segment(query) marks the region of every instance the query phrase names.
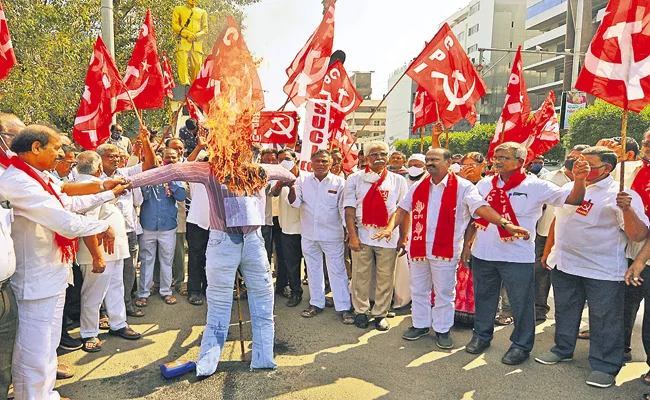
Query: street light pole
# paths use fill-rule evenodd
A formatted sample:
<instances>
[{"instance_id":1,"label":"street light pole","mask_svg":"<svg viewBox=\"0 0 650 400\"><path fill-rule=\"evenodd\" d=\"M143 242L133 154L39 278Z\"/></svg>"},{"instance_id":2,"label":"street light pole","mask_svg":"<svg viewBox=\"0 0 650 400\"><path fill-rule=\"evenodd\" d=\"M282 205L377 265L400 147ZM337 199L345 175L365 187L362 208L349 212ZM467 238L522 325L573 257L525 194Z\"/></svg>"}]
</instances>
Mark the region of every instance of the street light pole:
<instances>
[{"instance_id":1,"label":"street light pole","mask_svg":"<svg viewBox=\"0 0 650 400\"><path fill-rule=\"evenodd\" d=\"M101 35L104 42L110 53L113 58L115 57L114 43L114 39L113 0L101 0Z\"/></svg>"},{"instance_id":2,"label":"street light pole","mask_svg":"<svg viewBox=\"0 0 650 400\"><path fill-rule=\"evenodd\" d=\"M582 32L583 20L584 4L584 0L577 0L577 9L575 21L574 26L574 52L572 66L572 70L571 87L575 87L575 84L577 80L579 71L579 63L580 61L579 54L581 46Z\"/></svg>"}]
</instances>

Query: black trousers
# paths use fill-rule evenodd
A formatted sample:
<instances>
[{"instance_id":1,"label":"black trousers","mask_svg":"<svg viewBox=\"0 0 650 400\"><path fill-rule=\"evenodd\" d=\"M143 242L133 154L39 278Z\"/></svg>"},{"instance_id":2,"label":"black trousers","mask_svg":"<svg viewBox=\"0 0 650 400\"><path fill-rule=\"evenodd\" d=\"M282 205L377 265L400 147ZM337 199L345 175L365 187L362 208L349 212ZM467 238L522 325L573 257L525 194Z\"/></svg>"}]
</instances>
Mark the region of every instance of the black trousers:
<instances>
[{"instance_id":1,"label":"black trousers","mask_svg":"<svg viewBox=\"0 0 650 400\"><path fill-rule=\"evenodd\" d=\"M282 242L284 261L286 268L288 282L291 289L291 295L302 297L303 291L301 280L301 270L300 270L302 258L301 235L297 234L294 235L282 233Z\"/></svg>"},{"instance_id":2,"label":"black trousers","mask_svg":"<svg viewBox=\"0 0 650 400\"><path fill-rule=\"evenodd\" d=\"M276 263L275 267L276 281L276 286L275 290L279 292L284 291L284 288L289 285L289 279L283 250L284 250L282 243L283 236L278 217L273 217L272 237L273 245L276 255Z\"/></svg>"},{"instance_id":3,"label":"black trousers","mask_svg":"<svg viewBox=\"0 0 650 400\"><path fill-rule=\"evenodd\" d=\"M640 275L644 281L641 286L626 286L624 297L624 327L625 337L624 344L626 352L631 351L631 341L634 324L640 306L641 300L645 299L642 330L642 339L644 348L646 352L647 362L650 367L650 271L648 267ZM628 264L633 263L628 258Z\"/></svg>"},{"instance_id":4,"label":"black trousers","mask_svg":"<svg viewBox=\"0 0 650 400\"><path fill-rule=\"evenodd\" d=\"M536 318L546 317L549 310L548 300L551 284L551 272L542 266L541 260L548 237L537 235L535 241L535 263L534 267L535 279L535 308Z\"/></svg>"},{"instance_id":5,"label":"black trousers","mask_svg":"<svg viewBox=\"0 0 650 400\"><path fill-rule=\"evenodd\" d=\"M80 317L81 299L81 288L83 284L83 276L79 265L75 262L73 262L72 267L74 285L68 285L66 292L63 316L62 319L62 323L61 338L68 336L68 326L70 321L79 321Z\"/></svg>"},{"instance_id":6,"label":"black trousers","mask_svg":"<svg viewBox=\"0 0 650 400\"><path fill-rule=\"evenodd\" d=\"M0 290L0 399L5 399L12 381L11 370L13 350L18 324L18 317L17 306L15 298L11 288L7 279L4 284L0 283L2 290Z\"/></svg>"},{"instance_id":7,"label":"black trousers","mask_svg":"<svg viewBox=\"0 0 650 400\"><path fill-rule=\"evenodd\" d=\"M186 225L186 238L188 246L188 274L187 287L189 295L199 296L206 291L207 287L206 268L206 255L207 245L209 238L209 230L204 230L197 225L189 222Z\"/></svg>"},{"instance_id":8,"label":"black trousers","mask_svg":"<svg viewBox=\"0 0 650 400\"><path fill-rule=\"evenodd\" d=\"M550 351L562 357L572 356L575 348L585 302L589 304L589 319L590 341L589 360L592 370L606 373L612 375L617 375L623 364L624 342L623 309L625 286L624 281L609 281L586 278L565 273L556 268L552 272L552 281L554 290L556 327L555 332L555 345Z\"/></svg>"},{"instance_id":9,"label":"black trousers","mask_svg":"<svg viewBox=\"0 0 650 400\"><path fill-rule=\"evenodd\" d=\"M261 231L264 242L265 248L269 264L270 266L272 262L273 246L273 225L266 225L261 227Z\"/></svg>"}]
</instances>

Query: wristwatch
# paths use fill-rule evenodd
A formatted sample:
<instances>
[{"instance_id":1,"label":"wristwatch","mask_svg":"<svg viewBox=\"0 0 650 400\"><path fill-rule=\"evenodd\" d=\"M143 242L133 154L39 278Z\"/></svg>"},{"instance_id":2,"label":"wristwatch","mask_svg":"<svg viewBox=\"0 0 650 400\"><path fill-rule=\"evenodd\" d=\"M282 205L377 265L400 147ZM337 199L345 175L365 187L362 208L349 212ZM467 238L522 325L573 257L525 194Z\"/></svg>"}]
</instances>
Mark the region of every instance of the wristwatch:
<instances>
[{"instance_id":1,"label":"wristwatch","mask_svg":"<svg viewBox=\"0 0 650 400\"><path fill-rule=\"evenodd\" d=\"M502 222L500 226L505 229L506 226L508 225L512 225L514 224L510 221L506 220L507 221Z\"/></svg>"}]
</instances>

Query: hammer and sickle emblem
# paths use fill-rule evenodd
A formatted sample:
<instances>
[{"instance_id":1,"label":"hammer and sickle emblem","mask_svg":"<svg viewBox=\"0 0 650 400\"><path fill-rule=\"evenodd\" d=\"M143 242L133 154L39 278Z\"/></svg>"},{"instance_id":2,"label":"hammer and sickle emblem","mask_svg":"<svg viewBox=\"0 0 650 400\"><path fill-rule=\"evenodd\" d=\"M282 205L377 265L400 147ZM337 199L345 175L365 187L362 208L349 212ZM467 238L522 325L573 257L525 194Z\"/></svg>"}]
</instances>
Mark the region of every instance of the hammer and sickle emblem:
<instances>
[{"instance_id":1,"label":"hammer and sickle emblem","mask_svg":"<svg viewBox=\"0 0 650 400\"><path fill-rule=\"evenodd\" d=\"M277 117L272 119L274 126L267 131L264 135L268 140L273 134L283 136L285 136L290 139L293 138L292 132L295 126L295 122L292 117L286 116L281 117ZM288 124L284 126L283 121L288 119ZM275 127L281 128L278 130L272 129Z\"/></svg>"}]
</instances>

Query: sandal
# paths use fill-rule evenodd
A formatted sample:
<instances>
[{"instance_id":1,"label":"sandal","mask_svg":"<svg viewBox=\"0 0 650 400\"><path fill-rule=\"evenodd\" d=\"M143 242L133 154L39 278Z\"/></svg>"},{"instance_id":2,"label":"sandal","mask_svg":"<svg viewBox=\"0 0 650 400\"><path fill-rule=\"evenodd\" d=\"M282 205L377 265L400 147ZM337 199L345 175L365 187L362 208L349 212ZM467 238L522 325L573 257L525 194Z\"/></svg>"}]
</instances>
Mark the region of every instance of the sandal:
<instances>
[{"instance_id":1,"label":"sandal","mask_svg":"<svg viewBox=\"0 0 650 400\"><path fill-rule=\"evenodd\" d=\"M142 334L135 331L131 328L127 326L117 330L109 330L109 334L123 338L129 340L136 340L141 338Z\"/></svg>"},{"instance_id":2,"label":"sandal","mask_svg":"<svg viewBox=\"0 0 650 400\"><path fill-rule=\"evenodd\" d=\"M501 326L507 326L513 324L514 321L512 316L506 315L498 315L495 319L495 324Z\"/></svg>"},{"instance_id":3,"label":"sandal","mask_svg":"<svg viewBox=\"0 0 650 400\"><path fill-rule=\"evenodd\" d=\"M329 308L333 308L335 306L333 298L329 297L326 297L325 300L325 307Z\"/></svg>"},{"instance_id":4,"label":"sandal","mask_svg":"<svg viewBox=\"0 0 650 400\"><path fill-rule=\"evenodd\" d=\"M200 296L190 295L188 298L188 302L192 305L199 306L203 305L203 301Z\"/></svg>"},{"instance_id":5,"label":"sandal","mask_svg":"<svg viewBox=\"0 0 650 400\"><path fill-rule=\"evenodd\" d=\"M90 338L83 338L81 339L83 344L82 350L86 352L92 353L101 351L102 345L102 341L100 341L97 337L94 337Z\"/></svg>"},{"instance_id":6,"label":"sandal","mask_svg":"<svg viewBox=\"0 0 650 400\"><path fill-rule=\"evenodd\" d=\"M301 316L305 318L310 318L315 316L323 311L323 309L315 306L314 305L310 305L308 309L302 311Z\"/></svg>"},{"instance_id":7,"label":"sandal","mask_svg":"<svg viewBox=\"0 0 650 400\"><path fill-rule=\"evenodd\" d=\"M177 299L174 297L170 295L166 295L162 297L162 298L166 305L173 305L177 303Z\"/></svg>"},{"instance_id":8,"label":"sandal","mask_svg":"<svg viewBox=\"0 0 650 400\"><path fill-rule=\"evenodd\" d=\"M102 330L108 330L110 329L109 318L107 317L101 317L99 321L99 329Z\"/></svg>"},{"instance_id":9,"label":"sandal","mask_svg":"<svg viewBox=\"0 0 650 400\"><path fill-rule=\"evenodd\" d=\"M188 294L187 285L186 283L182 283L177 289L178 294L182 296L187 296Z\"/></svg>"},{"instance_id":10,"label":"sandal","mask_svg":"<svg viewBox=\"0 0 650 400\"><path fill-rule=\"evenodd\" d=\"M144 317L144 315L145 315L143 311L138 309L134 309L136 310L130 310L126 312L127 316L132 317L138 317L136 318Z\"/></svg>"},{"instance_id":11,"label":"sandal","mask_svg":"<svg viewBox=\"0 0 650 400\"><path fill-rule=\"evenodd\" d=\"M147 307L148 298L140 297L135 303L136 306L139 307Z\"/></svg>"},{"instance_id":12,"label":"sandal","mask_svg":"<svg viewBox=\"0 0 650 400\"><path fill-rule=\"evenodd\" d=\"M590 332L587 328L587 330L580 331L577 338L579 339L588 340L590 339Z\"/></svg>"},{"instance_id":13,"label":"sandal","mask_svg":"<svg viewBox=\"0 0 650 400\"><path fill-rule=\"evenodd\" d=\"M354 314L350 311L347 310L340 313L340 318L343 324L350 325L354 324L355 320Z\"/></svg>"},{"instance_id":14,"label":"sandal","mask_svg":"<svg viewBox=\"0 0 650 400\"><path fill-rule=\"evenodd\" d=\"M647 372L646 374L643 374L640 379L644 385L650 386L650 376Z\"/></svg>"}]
</instances>

